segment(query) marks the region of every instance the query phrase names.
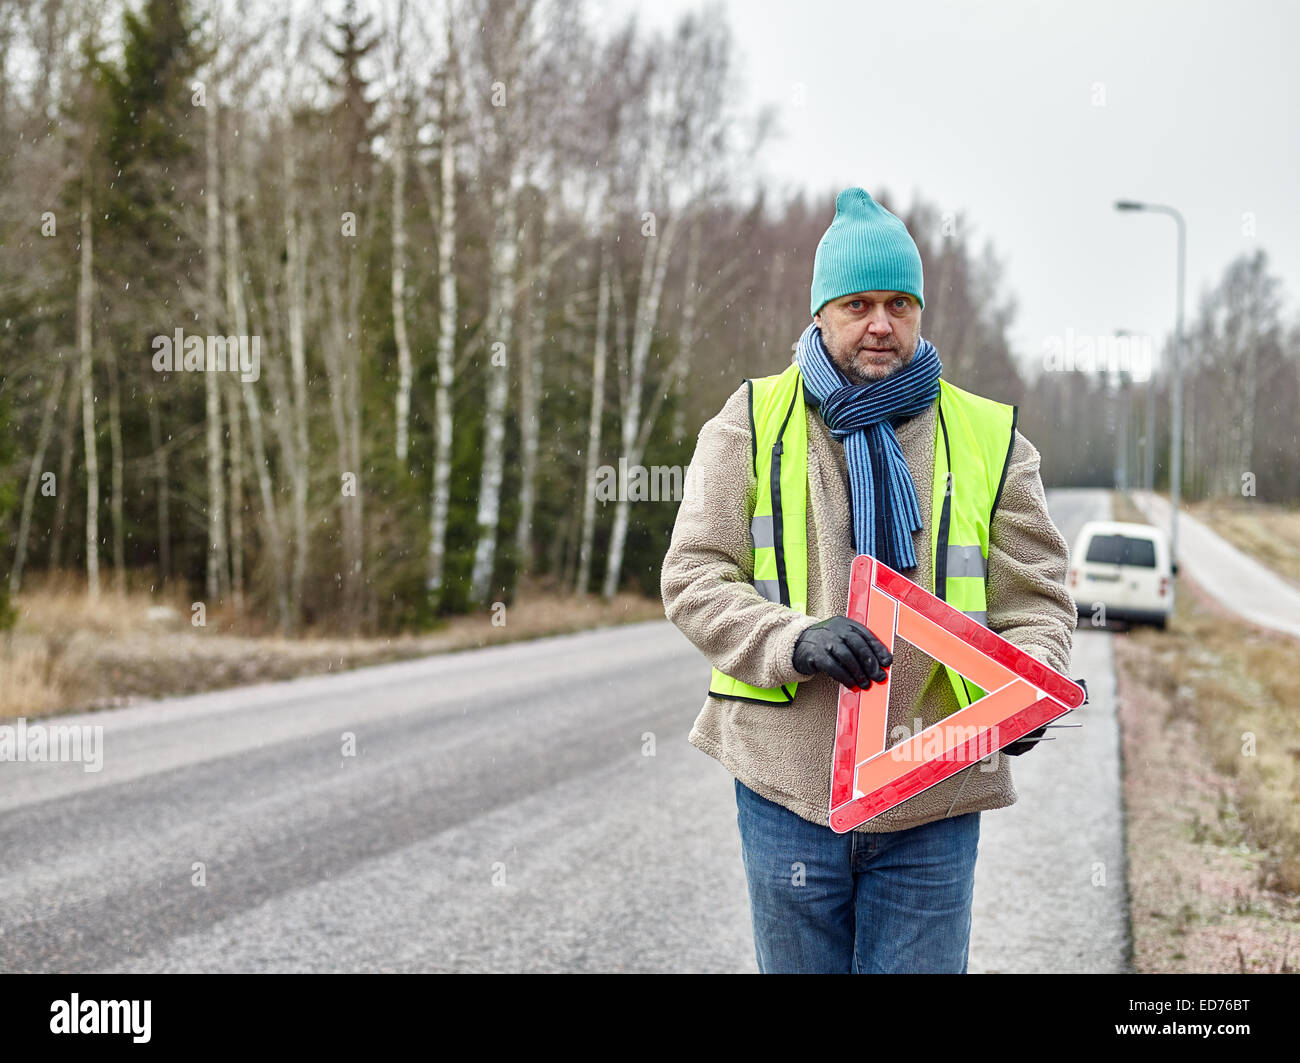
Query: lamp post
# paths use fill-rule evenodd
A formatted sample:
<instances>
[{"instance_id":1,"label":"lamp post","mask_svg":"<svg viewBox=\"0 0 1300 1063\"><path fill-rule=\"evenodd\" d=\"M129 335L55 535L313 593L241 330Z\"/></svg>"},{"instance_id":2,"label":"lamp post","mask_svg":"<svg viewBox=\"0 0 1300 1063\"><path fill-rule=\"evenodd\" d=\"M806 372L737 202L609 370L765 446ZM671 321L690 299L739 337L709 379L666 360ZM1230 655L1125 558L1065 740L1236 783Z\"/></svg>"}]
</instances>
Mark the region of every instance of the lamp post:
<instances>
[{"instance_id":1,"label":"lamp post","mask_svg":"<svg viewBox=\"0 0 1300 1063\"><path fill-rule=\"evenodd\" d=\"M1177 310L1173 365L1171 447L1171 480L1170 485L1171 507L1170 545L1171 559L1177 563L1177 535L1180 500L1182 443L1182 381L1181 372L1183 333L1185 266L1185 222L1180 212L1169 206L1132 201L1116 201L1114 205L1118 211L1142 211L1165 214L1174 219L1177 231Z\"/></svg>"},{"instance_id":2,"label":"lamp post","mask_svg":"<svg viewBox=\"0 0 1300 1063\"><path fill-rule=\"evenodd\" d=\"M1116 416L1118 423L1118 440L1116 450L1115 480L1118 489L1126 492L1129 487L1129 451L1130 423L1132 418L1131 401L1131 383L1132 376L1131 357L1127 383L1124 369L1116 365L1115 374L1116 387L1119 392L1120 401L1115 404L1122 409ZM1114 335L1118 344L1130 339L1130 333L1123 329L1116 329ZM1106 380L1109 387L1109 372Z\"/></svg>"},{"instance_id":3,"label":"lamp post","mask_svg":"<svg viewBox=\"0 0 1300 1063\"><path fill-rule=\"evenodd\" d=\"M1127 405L1131 422L1132 442L1131 467L1130 476L1135 486L1151 492L1154 486L1154 454L1155 432L1154 390L1153 376L1149 374L1145 382L1143 397L1144 407L1141 426L1137 423L1139 419L1134 410L1133 392L1137 379L1130 373L1130 385ZM1114 334L1118 338L1127 338L1132 341L1132 334L1126 329L1117 329Z\"/></svg>"},{"instance_id":4,"label":"lamp post","mask_svg":"<svg viewBox=\"0 0 1300 1063\"><path fill-rule=\"evenodd\" d=\"M1145 396L1145 428L1146 440L1143 457L1144 463L1144 487L1149 493L1154 491L1154 460L1156 433L1155 396L1154 377L1153 372L1146 381Z\"/></svg>"}]
</instances>

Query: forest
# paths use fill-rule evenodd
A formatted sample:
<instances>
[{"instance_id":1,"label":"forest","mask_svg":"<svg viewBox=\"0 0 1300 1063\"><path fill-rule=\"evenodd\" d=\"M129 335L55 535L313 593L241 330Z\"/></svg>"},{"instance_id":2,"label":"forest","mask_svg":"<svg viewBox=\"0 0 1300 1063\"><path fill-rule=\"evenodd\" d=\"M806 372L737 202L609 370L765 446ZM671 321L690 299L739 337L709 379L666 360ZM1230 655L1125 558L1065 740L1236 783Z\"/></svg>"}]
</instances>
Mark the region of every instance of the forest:
<instances>
[{"instance_id":1,"label":"forest","mask_svg":"<svg viewBox=\"0 0 1300 1063\"><path fill-rule=\"evenodd\" d=\"M382 4L331 3L303 11L233 0L27 0L0 8L0 595L58 573L76 573L93 599L104 589L184 587L195 599L235 607L254 631L370 634L413 629L512 599L526 578L561 594L659 593L659 568L677 511L672 499L607 489L611 469L687 467L698 431L746 377L781 371L805 322L813 251L832 214L836 188L784 190L762 180L754 163L776 132L776 116L747 102L730 33L718 10L703 7L663 33L630 21L603 32L581 0L390 0ZM917 196L909 205L870 187L915 235L927 272L923 334L939 348L947 380L1022 408L1020 427L1041 451L1047 485L1141 483L1149 444L1154 486L1167 486L1169 374L1117 387L1102 374L1047 372L1008 345L1015 308L991 240ZM1261 250L1231 263L1189 316L1185 354L1187 498L1240 493L1246 472L1261 499L1296 504L1300 323L1284 320L1282 290Z\"/></svg>"}]
</instances>

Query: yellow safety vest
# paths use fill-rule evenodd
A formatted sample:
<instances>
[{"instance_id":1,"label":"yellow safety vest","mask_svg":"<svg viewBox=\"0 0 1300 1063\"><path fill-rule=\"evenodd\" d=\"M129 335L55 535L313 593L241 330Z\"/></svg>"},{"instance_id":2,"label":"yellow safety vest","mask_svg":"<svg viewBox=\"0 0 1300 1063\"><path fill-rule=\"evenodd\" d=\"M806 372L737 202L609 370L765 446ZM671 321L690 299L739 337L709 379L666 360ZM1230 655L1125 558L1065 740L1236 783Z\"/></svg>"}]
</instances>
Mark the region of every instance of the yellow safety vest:
<instances>
[{"instance_id":1,"label":"yellow safety vest","mask_svg":"<svg viewBox=\"0 0 1300 1063\"><path fill-rule=\"evenodd\" d=\"M934 594L987 627L987 569L990 527L1008 469L1019 407L977 396L940 378L939 408L936 422L931 535ZM797 362L781 374L747 380L757 497L751 521L754 560L753 586L762 597L801 613L807 613L807 441L804 390ZM725 699L782 704L793 702L797 683L768 689L752 686L713 668L709 695ZM951 669L945 668L961 708L987 693Z\"/></svg>"}]
</instances>

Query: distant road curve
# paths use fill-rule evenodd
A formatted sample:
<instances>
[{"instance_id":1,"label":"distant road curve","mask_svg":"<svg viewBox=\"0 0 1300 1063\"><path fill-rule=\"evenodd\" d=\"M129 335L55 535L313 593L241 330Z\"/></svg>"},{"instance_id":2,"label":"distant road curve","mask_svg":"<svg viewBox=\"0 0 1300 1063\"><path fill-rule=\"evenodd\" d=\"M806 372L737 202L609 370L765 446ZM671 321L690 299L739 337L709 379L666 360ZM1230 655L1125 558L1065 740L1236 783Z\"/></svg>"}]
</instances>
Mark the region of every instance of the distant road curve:
<instances>
[{"instance_id":1,"label":"distant road curve","mask_svg":"<svg viewBox=\"0 0 1300 1063\"><path fill-rule=\"evenodd\" d=\"M1187 575L1226 608L1258 625L1300 637L1300 592L1276 573L1238 549L1184 510L1179 510L1178 559L1181 574ZM1165 497L1145 491L1132 491L1131 497L1152 523L1168 530L1172 509Z\"/></svg>"}]
</instances>

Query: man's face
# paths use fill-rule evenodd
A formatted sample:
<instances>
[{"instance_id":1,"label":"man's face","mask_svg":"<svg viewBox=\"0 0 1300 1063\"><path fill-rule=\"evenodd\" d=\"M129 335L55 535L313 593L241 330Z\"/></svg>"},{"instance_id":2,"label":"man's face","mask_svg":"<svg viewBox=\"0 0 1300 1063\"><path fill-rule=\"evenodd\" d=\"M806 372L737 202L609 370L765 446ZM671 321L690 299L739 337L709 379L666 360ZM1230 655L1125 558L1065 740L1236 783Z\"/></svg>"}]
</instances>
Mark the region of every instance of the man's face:
<instances>
[{"instance_id":1,"label":"man's face","mask_svg":"<svg viewBox=\"0 0 1300 1063\"><path fill-rule=\"evenodd\" d=\"M916 352L920 336L921 309L915 296L895 291L869 291L844 296L827 302L813 319L821 331L824 344L831 358L853 383L868 384L889 376L909 364Z\"/></svg>"}]
</instances>

